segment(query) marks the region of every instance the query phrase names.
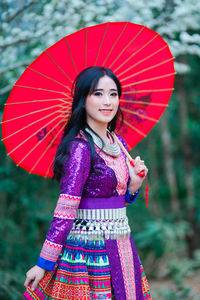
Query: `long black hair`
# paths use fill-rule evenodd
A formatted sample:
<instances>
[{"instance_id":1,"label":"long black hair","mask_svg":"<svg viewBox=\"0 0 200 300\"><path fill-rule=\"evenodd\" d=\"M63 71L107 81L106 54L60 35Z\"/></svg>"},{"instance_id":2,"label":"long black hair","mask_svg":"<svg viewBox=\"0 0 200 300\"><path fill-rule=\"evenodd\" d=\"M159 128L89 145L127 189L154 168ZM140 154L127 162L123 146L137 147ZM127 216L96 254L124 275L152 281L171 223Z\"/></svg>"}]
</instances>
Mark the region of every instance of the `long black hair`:
<instances>
[{"instance_id":1,"label":"long black hair","mask_svg":"<svg viewBox=\"0 0 200 300\"><path fill-rule=\"evenodd\" d=\"M85 129L87 126L91 130L102 140L102 148L105 143L97 133L93 131L91 127L87 124L86 119L85 103L87 96L93 93L101 77L106 76L110 77L115 83L117 87L119 99L121 96L121 85L119 80L116 76L110 69L103 67L93 66L85 69L77 76L73 83L72 90L73 103L72 104L72 112L70 117L64 129L64 133L62 137L61 141L57 149L53 165L53 170L54 174L52 178L54 180L60 181L63 174L63 165L65 161L70 154L70 144L71 142L79 132L81 128L87 138L91 148L91 167L94 168L92 163L95 150L94 143L92 137ZM124 117L119 105L118 110L114 118L109 122L107 127L110 131L114 131L116 127L118 117L121 113L121 126L123 125L123 121Z\"/></svg>"}]
</instances>

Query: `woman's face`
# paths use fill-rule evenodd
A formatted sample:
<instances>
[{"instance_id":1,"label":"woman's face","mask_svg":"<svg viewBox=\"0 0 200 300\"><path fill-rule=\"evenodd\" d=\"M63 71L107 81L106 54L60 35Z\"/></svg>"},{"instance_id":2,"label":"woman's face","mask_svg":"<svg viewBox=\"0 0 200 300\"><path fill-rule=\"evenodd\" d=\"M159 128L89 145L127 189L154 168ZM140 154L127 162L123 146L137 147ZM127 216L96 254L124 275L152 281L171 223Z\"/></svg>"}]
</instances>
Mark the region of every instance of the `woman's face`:
<instances>
[{"instance_id":1,"label":"woman's face","mask_svg":"<svg viewBox=\"0 0 200 300\"><path fill-rule=\"evenodd\" d=\"M87 123L91 126L96 123L101 123L106 125L113 119L117 112L119 103L119 97L117 87L115 83L110 77L106 76L102 77L101 77L95 89L92 94L87 96L86 101L85 107L86 113L86 117Z\"/></svg>"}]
</instances>

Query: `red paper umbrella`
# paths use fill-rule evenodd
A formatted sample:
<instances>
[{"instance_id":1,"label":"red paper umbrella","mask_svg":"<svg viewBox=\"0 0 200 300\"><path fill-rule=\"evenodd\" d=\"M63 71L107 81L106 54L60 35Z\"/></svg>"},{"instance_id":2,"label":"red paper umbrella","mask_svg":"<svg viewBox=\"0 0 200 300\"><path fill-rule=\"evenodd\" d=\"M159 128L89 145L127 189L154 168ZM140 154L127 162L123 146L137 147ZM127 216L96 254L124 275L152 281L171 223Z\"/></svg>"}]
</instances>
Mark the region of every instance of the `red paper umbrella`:
<instances>
[{"instance_id":1,"label":"red paper umbrella","mask_svg":"<svg viewBox=\"0 0 200 300\"><path fill-rule=\"evenodd\" d=\"M53 177L52 164L66 124L71 113L72 100L71 93L72 84L76 76L85 68L91 66L104 66L110 68L118 77L122 85L122 96L120 100L120 105L124 115L124 125L120 130L117 126L117 131L127 142L129 150L148 134L152 127L156 124L167 105L172 92L175 73L174 69L173 58L166 42L155 32L144 26L125 22L103 24L86 28L63 38L45 51L32 63L26 69L14 86L5 105L2 123L2 139L6 147L9 156L21 167L32 173L47 177Z\"/></svg>"}]
</instances>

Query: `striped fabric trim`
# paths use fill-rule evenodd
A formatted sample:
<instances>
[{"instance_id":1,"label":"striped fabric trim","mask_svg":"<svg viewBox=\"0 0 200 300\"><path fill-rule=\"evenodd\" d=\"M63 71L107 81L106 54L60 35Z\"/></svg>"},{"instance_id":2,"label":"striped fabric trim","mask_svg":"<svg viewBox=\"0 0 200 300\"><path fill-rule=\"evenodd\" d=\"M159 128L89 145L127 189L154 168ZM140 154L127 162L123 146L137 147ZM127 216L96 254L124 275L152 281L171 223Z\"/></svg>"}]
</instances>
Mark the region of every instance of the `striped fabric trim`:
<instances>
[{"instance_id":1,"label":"striped fabric trim","mask_svg":"<svg viewBox=\"0 0 200 300\"><path fill-rule=\"evenodd\" d=\"M60 194L59 199L58 199L56 208L54 212L54 217L56 217L64 219L74 219L76 215L76 211L79 205L81 198L80 196L74 196L67 194Z\"/></svg>"},{"instance_id":2,"label":"striped fabric trim","mask_svg":"<svg viewBox=\"0 0 200 300\"><path fill-rule=\"evenodd\" d=\"M47 240L47 238L44 243L41 251L40 256L41 257L50 261L51 261L55 262L57 259L62 249L62 245L57 244Z\"/></svg>"},{"instance_id":3,"label":"striped fabric trim","mask_svg":"<svg viewBox=\"0 0 200 300\"><path fill-rule=\"evenodd\" d=\"M81 198L80 196L74 196L67 194L60 194L54 213L54 217L55 217L59 219L66 219L66 223L68 219L72 220L74 219L76 215L76 211L79 205ZM59 255L62 249L62 246L63 245L49 241L47 237L40 252L40 256L44 259L52 262L56 262ZM48 237L48 233L47 236Z\"/></svg>"}]
</instances>

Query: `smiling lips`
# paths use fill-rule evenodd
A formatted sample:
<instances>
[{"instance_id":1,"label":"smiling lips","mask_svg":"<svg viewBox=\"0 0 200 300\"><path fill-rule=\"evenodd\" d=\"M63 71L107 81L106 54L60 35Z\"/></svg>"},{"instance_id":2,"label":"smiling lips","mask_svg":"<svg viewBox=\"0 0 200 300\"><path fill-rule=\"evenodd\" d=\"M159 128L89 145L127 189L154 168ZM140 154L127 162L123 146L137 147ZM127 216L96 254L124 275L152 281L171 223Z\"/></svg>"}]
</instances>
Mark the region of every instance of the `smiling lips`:
<instances>
[{"instance_id":1,"label":"smiling lips","mask_svg":"<svg viewBox=\"0 0 200 300\"><path fill-rule=\"evenodd\" d=\"M101 109L99 110L104 112L105 110L105 112L112 111L112 109Z\"/></svg>"},{"instance_id":2,"label":"smiling lips","mask_svg":"<svg viewBox=\"0 0 200 300\"><path fill-rule=\"evenodd\" d=\"M100 113L101 111L104 115L108 115L111 114L112 110L113 109L100 109Z\"/></svg>"},{"instance_id":3,"label":"smiling lips","mask_svg":"<svg viewBox=\"0 0 200 300\"><path fill-rule=\"evenodd\" d=\"M103 109L101 110L100 108L100 112L101 112L105 115L110 115L112 111L112 109Z\"/></svg>"}]
</instances>

